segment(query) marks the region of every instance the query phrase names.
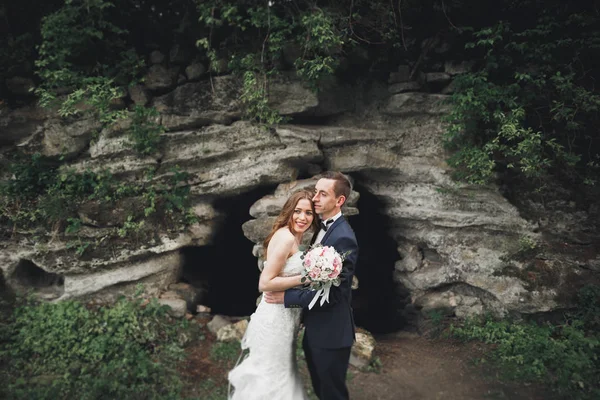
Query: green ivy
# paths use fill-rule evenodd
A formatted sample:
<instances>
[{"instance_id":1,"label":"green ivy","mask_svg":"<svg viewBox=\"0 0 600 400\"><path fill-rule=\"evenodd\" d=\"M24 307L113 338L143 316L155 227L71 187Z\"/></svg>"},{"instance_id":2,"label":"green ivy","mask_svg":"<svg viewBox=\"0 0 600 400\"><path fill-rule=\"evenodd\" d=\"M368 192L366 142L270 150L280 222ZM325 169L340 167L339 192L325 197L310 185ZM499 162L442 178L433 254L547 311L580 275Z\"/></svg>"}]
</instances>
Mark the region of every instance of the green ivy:
<instances>
[{"instance_id":1,"label":"green ivy","mask_svg":"<svg viewBox=\"0 0 600 400\"><path fill-rule=\"evenodd\" d=\"M206 50L212 66L217 66L221 57L229 60L228 67L243 78L243 87L241 99L245 107L245 118L267 124L275 124L282 121L282 117L269 106L268 83L271 77L277 74L279 66L283 61L283 52L286 46L296 46L300 51L300 56L293 61L297 74L316 90L321 79L335 74L345 43L345 33L337 27L341 20L337 13L318 8L305 8L283 2L261 2L253 1L237 2L222 0L213 0L198 4L199 21L205 27L206 35L197 41L197 45ZM210 68L216 72L223 72L215 68Z\"/></svg>"},{"instance_id":2,"label":"green ivy","mask_svg":"<svg viewBox=\"0 0 600 400\"><path fill-rule=\"evenodd\" d=\"M243 76L243 86L240 98L245 106L244 114L247 119L270 125L281 123L284 119L278 112L269 106L267 83L267 79L255 72L251 71L246 71Z\"/></svg>"},{"instance_id":3,"label":"green ivy","mask_svg":"<svg viewBox=\"0 0 600 400\"><path fill-rule=\"evenodd\" d=\"M162 140L161 135L165 130L163 126L156 122L159 115L158 111L154 108L147 108L139 105L135 107L132 124L128 131L128 133L134 148L139 154L146 155L153 154L157 151Z\"/></svg>"},{"instance_id":4,"label":"green ivy","mask_svg":"<svg viewBox=\"0 0 600 400\"><path fill-rule=\"evenodd\" d=\"M600 19L583 11L559 5L548 5L528 27L501 21L492 26L470 32L465 48L482 55L483 61L479 70L457 77L454 82L456 90L451 99L453 107L448 119L449 125L445 140L454 153L449 161L456 169L458 178L473 183L487 183L494 179L496 172L513 169L528 178L539 178L548 173L559 169L580 181L592 185L596 183L600 158L597 148L600 96L594 88L593 78L590 74L591 61L600 55L600 32L594 28Z\"/></svg>"},{"instance_id":5,"label":"green ivy","mask_svg":"<svg viewBox=\"0 0 600 400\"><path fill-rule=\"evenodd\" d=\"M86 113L95 116L105 127L125 117L129 114L118 104L125 95L124 87L136 82L144 66L144 62L132 48L128 48L125 38L128 31L111 22L116 5L111 0L65 0L63 7L43 18L41 25L41 43L38 47L38 57L35 61L36 73L41 81L34 91L43 107L56 106L61 117L68 118Z\"/></svg>"},{"instance_id":6,"label":"green ivy","mask_svg":"<svg viewBox=\"0 0 600 400\"><path fill-rule=\"evenodd\" d=\"M333 75L339 64L339 55L345 43L344 36L336 28L336 22L332 15L326 13L320 9L315 9L302 15L300 22L302 29L301 37L305 38L302 56L295 60L295 65L298 75L314 85L325 77Z\"/></svg>"}]
</instances>

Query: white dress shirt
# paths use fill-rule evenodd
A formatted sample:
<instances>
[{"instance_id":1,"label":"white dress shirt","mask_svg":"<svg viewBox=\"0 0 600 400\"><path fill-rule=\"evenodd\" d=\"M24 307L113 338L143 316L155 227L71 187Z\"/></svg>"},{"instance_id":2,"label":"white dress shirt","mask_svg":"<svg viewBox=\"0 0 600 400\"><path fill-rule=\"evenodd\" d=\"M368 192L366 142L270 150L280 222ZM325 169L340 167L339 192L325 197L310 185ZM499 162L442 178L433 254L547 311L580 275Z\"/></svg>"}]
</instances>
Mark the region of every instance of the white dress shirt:
<instances>
[{"instance_id":1,"label":"white dress shirt","mask_svg":"<svg viewBox=\"0 0 600 400\"><path fill-rule=\"evenodd\" d=\"M321 241L325 235L326 233L326 231L322 229L321 228L317 235L317 237L314 243L315 244L321 243ZM333 220L334 221L329 224L328 229L329 229L334 222L343 215L341 211L331 218L327 219L329 220ZM324 222L322 219L321 222Z\"/></svg>"}]
</instances>

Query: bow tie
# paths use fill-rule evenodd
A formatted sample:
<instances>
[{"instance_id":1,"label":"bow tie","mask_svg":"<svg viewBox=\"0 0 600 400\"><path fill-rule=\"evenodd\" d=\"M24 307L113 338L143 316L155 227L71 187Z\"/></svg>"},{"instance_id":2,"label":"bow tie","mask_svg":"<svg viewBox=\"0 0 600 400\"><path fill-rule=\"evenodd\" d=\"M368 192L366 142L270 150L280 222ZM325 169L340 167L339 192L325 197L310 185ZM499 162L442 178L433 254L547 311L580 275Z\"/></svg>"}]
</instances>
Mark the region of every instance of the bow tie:
<instances>
[{"instance_id":1,"label":"bow tie","mask_svg":"<svg viewBox=\"0 0 600 400\"><path fill-rule=\"evenodd\" d=\"M320 225L322 230L326 232L328 228L334 221L333 219L330 219L325 222L324 224L322 221Z\"/></svg>"}]
</instances>

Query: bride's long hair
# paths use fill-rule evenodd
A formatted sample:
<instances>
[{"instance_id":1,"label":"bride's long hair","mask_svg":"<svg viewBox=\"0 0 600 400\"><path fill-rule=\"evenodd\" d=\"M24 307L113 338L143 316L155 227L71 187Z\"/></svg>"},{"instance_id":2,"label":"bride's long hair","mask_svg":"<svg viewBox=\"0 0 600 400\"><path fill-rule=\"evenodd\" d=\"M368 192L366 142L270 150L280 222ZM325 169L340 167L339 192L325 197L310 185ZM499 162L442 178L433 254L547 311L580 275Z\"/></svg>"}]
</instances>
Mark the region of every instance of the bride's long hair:
<instances>
[{"instance_id":1,"label":"bride's long hair","mask_svg":"<svg viewBox=\"0 0 600 400\"><path fill-rule=\"evenodd\" d=\"M292 194L284 204L279 215L276 219L269 234L263 243L263 247L266 253L269 243L276 231L283 227L287 226L292 233L294 233L292 216L297 205L300 200L305 199L309 200L314 217L310 228L306 232L310 230L315 231L317 226L317 217L312 199L314 195L313 191L302 189Z\"/></svg>"}]
</instances>

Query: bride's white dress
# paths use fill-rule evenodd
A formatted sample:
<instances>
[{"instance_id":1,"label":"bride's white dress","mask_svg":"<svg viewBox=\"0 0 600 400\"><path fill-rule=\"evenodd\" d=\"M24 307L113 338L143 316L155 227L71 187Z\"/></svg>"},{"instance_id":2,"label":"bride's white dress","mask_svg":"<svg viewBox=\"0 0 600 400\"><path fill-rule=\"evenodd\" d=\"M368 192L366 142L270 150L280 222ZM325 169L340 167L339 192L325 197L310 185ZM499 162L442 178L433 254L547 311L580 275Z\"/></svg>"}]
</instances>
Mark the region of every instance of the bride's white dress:
<instances>
[{"instance_id":1,"label":"bride's white dress","mask_svg":"<svg viewBox=\"0 0 600 400\"><path fill-rule=\"evenodd\" d=\"M269 304L265 302L263 297L251 319L241 344L242 349L249 349L249 354L242 362L229 372L228 378L231 386L230 400L307 400L298 371L295 354L300 318L301 309L295 308L285 308L283 304ZM288 259L282 271L281 276L288 276L300 274L302 270L301 252L298 252Z\"/></svg>"}]
</instances>

